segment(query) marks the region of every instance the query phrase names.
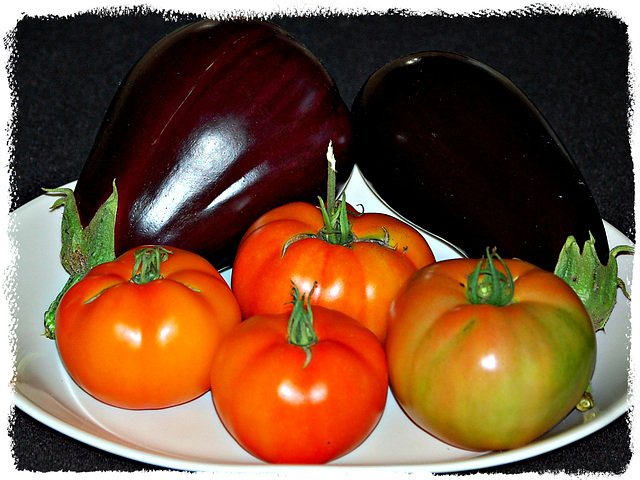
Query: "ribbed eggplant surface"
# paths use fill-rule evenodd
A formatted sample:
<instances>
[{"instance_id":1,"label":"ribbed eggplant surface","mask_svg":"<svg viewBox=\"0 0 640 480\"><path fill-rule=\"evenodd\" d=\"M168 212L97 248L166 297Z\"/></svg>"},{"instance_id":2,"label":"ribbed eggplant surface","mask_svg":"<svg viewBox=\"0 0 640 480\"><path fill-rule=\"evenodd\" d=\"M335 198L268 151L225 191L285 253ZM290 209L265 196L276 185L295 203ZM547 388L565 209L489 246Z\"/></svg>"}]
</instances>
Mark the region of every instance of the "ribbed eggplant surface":
<instances>
[{"instance_id":1,"label":"ribbed eggplant surface","mask_svg":"<svg viewBox=\"0 0 640 480\"><path fill-rule=\"evenodd\" d=\"M355 161L374 190L400 215L458 247L470 257L480 258L489 246L504 258L519 258L553 271L564 242L572 234L581 246L593 233L600 261L607 264L609 248L602 220L590 190L578 168L546 120L528 98L506 77L481 62L461 55L444 52L422 52L392 61L374 73L362 87L353 104Z\"/></svg>"},{"instance_id":2,"label":"ribbed eggplant surface","mask_svg":"<svg viewBox=\"0 0 640 480\"><path fill-rule=\"evenodd\" d=\"M162 39L143 56L127 75L115 95L75 188L76 199L83 224L87 224L111 192L114 178L118 194L118 207L115 231L116 253L147 243L177 246L202 255L219 268L231 265L240 237L253 221L271 208L294 200L317 201L317 195L326 195L327 162L326 153L331 140L338 163L339 186L343 186L353 166L348 153L351 140L350 113L330 75L311 52L275 24L256 21L217 21L204 20L176 30Z\"/></svg>"}]
</instances>

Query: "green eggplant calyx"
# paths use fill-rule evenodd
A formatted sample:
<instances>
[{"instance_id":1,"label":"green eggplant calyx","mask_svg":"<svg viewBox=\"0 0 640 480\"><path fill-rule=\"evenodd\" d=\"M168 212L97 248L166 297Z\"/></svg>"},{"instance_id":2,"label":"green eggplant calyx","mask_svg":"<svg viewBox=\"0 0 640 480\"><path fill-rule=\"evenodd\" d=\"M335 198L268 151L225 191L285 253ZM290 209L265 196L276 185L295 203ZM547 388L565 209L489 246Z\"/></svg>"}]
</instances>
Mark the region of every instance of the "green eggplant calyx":
<instances>
[{"instance_id":1,"label":"green eggplant calyx","mask_svg":"<svg viewBox=\"0 0 640 480\"><path fill-rule=\"evenodd\" d=\"M49 189L43 188L45 192L62 195L51 207L51 211L64 205L61 226L61 241L62 245L60 257L63 268L69 274L69 278L44 315L45 338L55 339L55 318L59 303L65 293L76 283L92 268L102 263L114 260L115 256L115 223L118 200L117 190L114 179L112 193L99 209L85 229L82 226L73 190L68 188Z\"/></svg>"},{"instance_id":2,"label":"green eggplant calyx","mask_svg":"<svg viewBox=\"0 0 640 480\"><path fill-rule=\"evenodd\" d=\"M487 257L480 260L473 272L469 276L467 290L467 299L472 304L486 304L500 307L508 305L512 301L514 293L514 281L510 271L506 264L502 259L495 251L491 252L487 249ZM496 258L504 267L506 274L498 270L495 265L493 258Z\"/></svg>"},{"instance_id":3,"label":"green eggplant calyx","mask_svg":"<svg viewBox=\"0 0 640 480\"><path fill-rule=\"evenodd\" d=\"M161 271L161 264L168 259L172 252L161 246L142 247L134 252L134 267L131 282L142 285L162 278Z\"/></svg>"},{"instance_id":4,"label":"green eggplant calyx","mask_svg":"<svg viewBox=\"0 0 640 480\"><path fill-rule=\"evenodd\" d=\"M630 299L625 283L618 276L617 256L621 254L634 254L634 246L621 245L611 249L606 267L601 263L596 253L594 237L590 234L590 239L585 242L582 253L576 239L572 236L568 237L560 253L554 272L558 276L565 280L572 288L583 302L596 331L603 330L616 304L618 287L620 288L625 296Z\"/></svg>"},{"instance_id":5,"label":"green eggplant calyx","mask_svg":"<svg viewBox=\"0 0 640 480\"><path fill-rule=\"evenodd\" d=\"M313 313L310 304L310 298L317 284L315 283L306 297L306 309L305 306L305 296L304 292L300 297L300 291L293 281L293 285L291 293L293 298L293 308L288 325L288 343L302 348L306 355L305 362L303 368L307 366L311 360L311 347L318 342L318 338L313 326Z\"/></svg>"}]
</instances>

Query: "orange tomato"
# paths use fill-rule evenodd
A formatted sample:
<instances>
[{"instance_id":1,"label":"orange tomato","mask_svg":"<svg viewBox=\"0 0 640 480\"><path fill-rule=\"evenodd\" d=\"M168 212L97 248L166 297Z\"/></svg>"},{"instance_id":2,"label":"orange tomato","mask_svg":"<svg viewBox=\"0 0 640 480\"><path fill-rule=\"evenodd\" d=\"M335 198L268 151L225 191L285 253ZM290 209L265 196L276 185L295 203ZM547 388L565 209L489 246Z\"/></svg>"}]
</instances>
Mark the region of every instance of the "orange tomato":
<instances>
[{"instance_id":1,"label":"orange tomato","mask_svg":"<svg viewBox=\"0 0 640 480\"><path fill-rule=\"evenodd\" d=\"M147 246L130 250L113 261L96 266L63 296L56 315L56 342L61 359L70 375L81 388L105 403L128 409L153 409L167 407L192 400L209 390L212 358L222 338L233 326L241 321L239 307L228 285L215 268L203 258L191 252L171 247Z\"/></svg>"},{"instance_id":2,"label":"orange tomato","mask_svg":"<svg viewBox=\"0 0 640 480\"><path fill-rule=\"evenodd\" d=\"M211 392L216 409L223 424L240 445L253 455L268 462L306 464L327 462L344 455L359 446L374 429L383 414L388 392L387 366L383 347L374 334L360 323L340 312L317 306L300 312L302 301L294 295L295 309L277 314L253 316L235 327L223 340L216 353L211 372ZM306 316L310 310L312 318Z\"/></svg>"},{"instance_id":3,"label":"orange tomato","mask_svg":"<svg viewBox=\"0 0 640 480\"><path fill-rule=\"evenodd\" d=\"M423 236L414 228L394 217L378 213L356 214L352 207L346 205L349 231L337 240L329 238L321 209L309 203L294 202L275 209L261 216L243 236L233 266L232 289L238 300L244 318L263 313L280 313L286 310L290 295L289 288L291 280L302 290L308 291L317 282L312 299L315 305L338 310L359 321L370 329L383 343L386 336L386 321L389 305L399 289L416 270L435 261L432 251Z\"/></svg>"}]
</instances>

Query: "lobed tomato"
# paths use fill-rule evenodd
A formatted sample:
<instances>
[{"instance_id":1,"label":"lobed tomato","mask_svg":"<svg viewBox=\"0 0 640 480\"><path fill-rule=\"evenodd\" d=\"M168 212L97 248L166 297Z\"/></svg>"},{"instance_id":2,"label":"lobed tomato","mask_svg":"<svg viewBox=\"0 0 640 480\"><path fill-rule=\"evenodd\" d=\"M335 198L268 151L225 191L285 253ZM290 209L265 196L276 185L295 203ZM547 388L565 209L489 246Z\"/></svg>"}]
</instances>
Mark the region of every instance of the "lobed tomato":
<instances>
[{"instance_id":1,"label":"lobed tomato","mask_svg":"<svg viewBox=\"0 0 640 480\"><path fill-rule=\"evenodd\" d=\"M87 392L105 403L128 409L151 409L167 407L189 401L209 390L211 361L221 339L233 326L241 321L239 307L228 285L215 268L203 258L193 253L176 248L145 246L125 253L113 261L100 264L92 269L62 297L56 316L56 341L61 359L72 378Z\"/></svg>"},{"instance_id":2,"label":"lobed tomato","mask_svg":"<svg viewBox=\"0 0 640 480\"><path fill-rule=\"evenodd\" d=\"M213 401L222 423L241 446L256 457L271 463L324 463L344 455L359 446L374 429L382 415L387 400L388 378L384 349L374 334L355 320L340 312L317 306L304 308L304 294L301 299L294 287L294 306L291 312L253 316L235 327L219 346L211 369L211 389Z\"/></svg>"},{"instance_id":3,"label":"lobed tomato","mask_svg":"<svg viewBox=\"0 0 640 480\"><path fill-rule=\"evenodd\" d=\"M595 332L584 305L567 283L555 275L523 261L509 260L495 266L490 254L483 268L478 260L462 259L442 261L421 269L404 287L392 304L386 345L391 387L398 402L413 421L437 438L461 448L473 450L503 450L521 446L539 437L560 422L578 403L589 384L596 360Z\"/></svg>"},{"instance_id":4,"label":"lobed tomato","mask_svg":"<svg viewBox=\"0 0 640 480\"><path fill-rule=\"evenodd\" d=\"M335 184L336 172L331 142L326 155L329 163L326 204L321 198L318 206L303 202L293 202L274 209L262 215L249 228L242 238L233 264L232 289L237 298L244 319L258 314L283 313L290 296L288 285L291 281L304 291L314 288L312 301L316 305L341 311L371 329L383 344L386 336L387 311L392 300L403 283L419 268L435 261L432 251L424 237L412 227L394 217L378 213L359 213L347 203L344 194L341 200L337 200Z\"/></svg>"},{"instance_id":5,"label":"lobed tomato","mask_svg":"<svg viewBox=\"0 0 640 480\"><path fill-rule=\"evenodd\" d=\"M419 268L433 262L434 256L426 240L415 229L394 217L378 213L356 214L349 205L348 221L349 231L336 241L322 233L326 226L322 210L310 203L296 202L272 210L261 217L251 226L242 239L233 266L232 289L237 298L244 318L263 313L282 313L290 296L288 285L290 280L307 292L317 281L312 300L315 305L338 310L356 319L373 331L383 343L386 336L386 313L393 298L404 282Z\"/></svg>"}]
</instances>

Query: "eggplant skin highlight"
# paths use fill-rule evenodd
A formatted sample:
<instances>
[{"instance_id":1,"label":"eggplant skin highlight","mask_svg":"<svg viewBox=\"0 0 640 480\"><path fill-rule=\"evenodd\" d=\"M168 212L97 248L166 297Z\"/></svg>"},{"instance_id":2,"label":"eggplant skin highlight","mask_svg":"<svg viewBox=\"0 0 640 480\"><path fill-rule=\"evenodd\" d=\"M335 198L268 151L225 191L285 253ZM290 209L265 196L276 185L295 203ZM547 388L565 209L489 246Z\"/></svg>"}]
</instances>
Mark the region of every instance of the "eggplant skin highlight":
<instances>
[{"instance_id":1,"label":"eggplant skin highlight","mask_svg":"<svg viewBox=\"0 0 640 480\"><path fill-rule=\"evenodd\" d=\"M354 158L365 179L383 200L400 215L431 233L448 241L472 258L480 258L492 247L504 258L520 258L552 272L563 246L571 234L582 246L593 234L600 262L607 265L609 248L603 222L592 194L576 164L539 110L508 78L481 62L456 53L428 51L405 56L392 61L372 74L361 88L352 107L354 122Z\"/></svg>"},{"instance_id":2,"label":"eggplant skin highlight","mask_svg":"<svg viewBox=\"0 0 640 480\"><path fill-rule=\"evenodd\" d=\"M332 142L337 163L339 189L345 185L353 165L350 154L352 131L351 117L334 81L318 59L304 46L275 24L263 21L219 21L205 20L179 28L158 41L130 70L114 96L75 187L75 195L82 224L86 226L111 193L114 180L119 195L115 231L116 255L142 244L160 244L187 249L203 256L219 269L230 266L241 237L252 222L265 212L282 204L299 200L317 203L317 195L326 196L327 163L326 156L328 145Z\"/></svg>"}]
</instances>

